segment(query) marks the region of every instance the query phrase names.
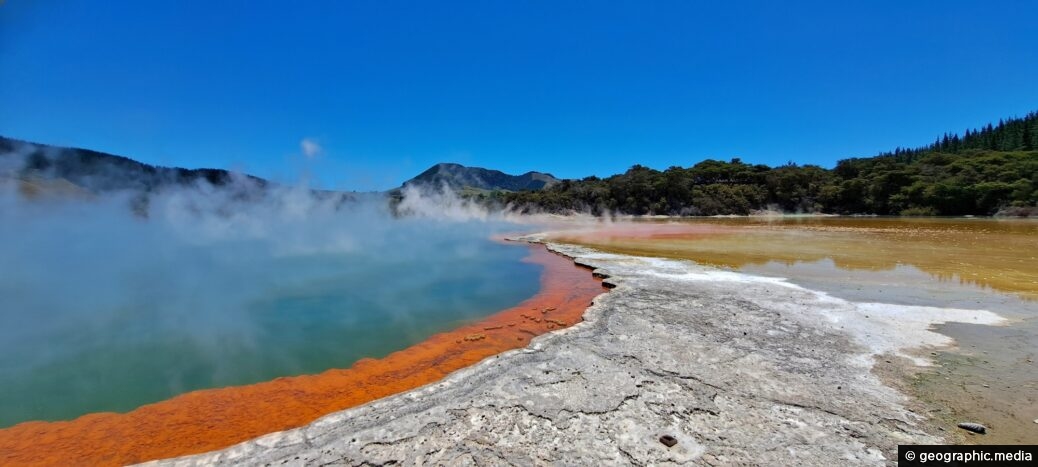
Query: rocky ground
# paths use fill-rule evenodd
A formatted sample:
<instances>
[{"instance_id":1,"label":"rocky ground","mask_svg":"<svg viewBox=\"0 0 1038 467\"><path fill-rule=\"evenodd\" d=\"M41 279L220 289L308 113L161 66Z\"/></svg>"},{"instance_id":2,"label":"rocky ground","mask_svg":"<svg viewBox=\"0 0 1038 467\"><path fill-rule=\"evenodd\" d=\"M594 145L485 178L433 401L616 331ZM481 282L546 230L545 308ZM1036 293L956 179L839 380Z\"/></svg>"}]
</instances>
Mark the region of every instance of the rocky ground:
<instances>
[{"instance_id":1,"label":"rocky ground","mask_svg":"<svg viewBox=\"0 0 1038 467\"><path fill-rule=\"evenodd\" d=\"M947 321L996 324L1002 320L991 312L848 302L772 278L763 278L698 266L689 262L611 255L566 245L548 245L605 275L616 288L596 299L581 324L535 339L528 348L502 354L450 375L441 382L325 417L305 427L269 435L218 452L157 462L174 465L242 464L303 465L484 465L743 464L870 465L894 463L897 444L941 442L905 395L883 384L871 369L876 359L927 364L925 347L950 344L949 339L928 330L931 324Z\"/></svg>"}]
</instances>

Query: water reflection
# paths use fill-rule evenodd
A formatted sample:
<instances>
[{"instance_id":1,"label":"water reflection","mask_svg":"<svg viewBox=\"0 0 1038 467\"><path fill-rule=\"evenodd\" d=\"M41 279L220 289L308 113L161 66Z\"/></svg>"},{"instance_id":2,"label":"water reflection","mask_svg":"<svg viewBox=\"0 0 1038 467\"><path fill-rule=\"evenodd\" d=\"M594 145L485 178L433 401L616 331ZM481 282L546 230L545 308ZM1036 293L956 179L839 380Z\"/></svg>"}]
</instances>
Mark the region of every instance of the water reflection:
<instances>
[{"instance_id":1,"label":"water reflection","mask_svg":"<svg viewBox=\"0 0 1038 467\"><path fill-rule=\"evenodd\" d=\"M710 265L740 269L771 264L790 267L827 260L841 270L892 271L901 266L911 266L925 272L938 281L978 286L1015 294L1024 299L1038 300L1038 221L1024 220L795 217L739 218L672 220L648 220L568 228L554 234L556 240L578 243L617 253L684 258Z\"/></svg>"}]
</instances>

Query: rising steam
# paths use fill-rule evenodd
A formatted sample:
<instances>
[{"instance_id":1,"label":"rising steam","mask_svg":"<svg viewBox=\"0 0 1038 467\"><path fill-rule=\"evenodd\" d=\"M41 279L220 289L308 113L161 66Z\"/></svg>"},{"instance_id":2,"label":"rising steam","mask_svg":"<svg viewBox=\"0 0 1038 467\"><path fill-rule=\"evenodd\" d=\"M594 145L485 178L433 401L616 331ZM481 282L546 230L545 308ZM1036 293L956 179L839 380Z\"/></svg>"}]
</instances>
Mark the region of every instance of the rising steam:
<instances>
[{"instance_id":1,"label":"rising steam","mask_svg":"<svg viewBox=\"0 0 1038 467\"><path fill-rule=\"evenodd\" d=\"M515 304L537 291L537 268L520 262L526 249L490 241L491 236L516 229L506 218L455 196L452 192L408 187L395 207L383 194L347 194L317 191L303 186L278 186L235 174L212 183L202 178L186 184L111 179L114 174L95 174L72 182L48 172L55 160L35 162L43 169L27 172L29 152L10 151L0 156L0 296L0 396L7 408L0 411L0 427L31 419L64 419L97 410L125 410L196 388L240 384L346 366L361 357L383 355L465 321Z\"/></svg>"}]
</instances>

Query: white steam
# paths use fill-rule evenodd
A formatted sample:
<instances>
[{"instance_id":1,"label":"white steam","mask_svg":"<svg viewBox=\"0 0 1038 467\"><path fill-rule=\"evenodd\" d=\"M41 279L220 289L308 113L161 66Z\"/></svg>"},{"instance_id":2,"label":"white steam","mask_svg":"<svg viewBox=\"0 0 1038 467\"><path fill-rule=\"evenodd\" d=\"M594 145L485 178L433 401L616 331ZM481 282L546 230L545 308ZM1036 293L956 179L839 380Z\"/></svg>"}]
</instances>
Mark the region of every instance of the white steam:
<instances>
[{"instance_id":1,"label":"white steam","mask_svg":"<svg viewBox=\"0 0 1038 467\"><path fill-rule=\"evenodd\" d=\"M448 191L407 189L395 209L384 195L318 192L308 188L267 185L237 174L218 187L203 180L187 186L168 184L146 190L103 191L91 197L70 196L45 186L26 196L26 177L8 155L0 158L6 173L0 176L0 297L0 399L11 402L0 413L0 427L31 418L66 418L95 410L124 410L194 388L244 383L349 365L356 357L381 355L470 319L510 306L535 293L538 284L535 266L519 262L527 250L490 241L491 236L516 230L505 215L495 214ZM113 392L113 388L137 388L132 396Z\"/></svg>"},{"instance_id":2,"label":"white steam","mask_svg":"<svg viewBox=\"0 0 1038 467\"><path fill-rule=\"evenodd\" d=\"M315 140L311 138L303 138L300 143L300 148L304 156L305 156L309 159L312 159L323 153L323 149L321 145Z\"/></svg>"}]
</instances>

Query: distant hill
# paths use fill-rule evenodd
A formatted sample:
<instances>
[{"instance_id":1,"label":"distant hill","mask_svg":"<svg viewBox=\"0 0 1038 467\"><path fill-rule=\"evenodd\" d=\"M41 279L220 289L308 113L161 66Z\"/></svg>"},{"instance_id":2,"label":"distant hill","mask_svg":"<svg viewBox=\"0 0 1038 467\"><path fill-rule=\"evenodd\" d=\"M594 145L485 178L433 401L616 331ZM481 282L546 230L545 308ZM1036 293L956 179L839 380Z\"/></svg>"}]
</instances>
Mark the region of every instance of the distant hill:
<instances>
[{"instance_id":1,"label":"distant hill","mask_svg":"<svg viewBox=\"0 0 1038 467\"><path fill-rule=\"evenodd\" d=\"M550 174L532 171L519 175L509 175L497 170L493 170L475 167L468 167L453 163L440 163L431 167L417 176L405 182L402 186L427 186L438 188L445 185L457 191L490 191L505 190L509 191L532 190L539 190L560 181Z\"/></svg>"},{"instance_id":2,"label":"distant hill","mask_svg":"<svg viewBox=\"0 0 1038 467\"><path fill-rule=\"evenodd\" d=\"M938 138L933 144L915 149L898 149L878 156L840 160L833 169L792 163L777 167L747 164L736 158L730 161L702 160L689 167L674 166L662 171L636 165L624 173L604 178L590 177L580 180L566 180L541 190L490 193L487 202L514 207L522 212L588 212L594 214L720 215L778 211L844 214L911 215L991 215L1038 216L1038 111L1019 118L1011 118L960 134L948 133Z\"/></svg>"},{"instance_id":3,"label":"distant hill","mask_svg":"<svg viewBox=\"0 0 1038 467\"><path fill-rule=\"evenodd\" d=\"M226 170L216 169L189 169L154 166L142 163L129 158L85 149L60 147L40 144L0 137L0 176L17 179L23 183L38 186L61 186L66 191L76 189L94 193L124 190L147 192L170 186L189 186L203 180L215 186L227 185L236 177ZM268 182L258 177L244 176L259 186L266 186Z\"/></svg>"},{"instance_id":4,"label":"distant hill","mask_svg":"<svg viewBox=\"0 0 1038 467\"><path fill-rule=\"evenodd\" d=\"M248 175L237 175L225 170L208 168L190 169L149 165L126 157L86 149L62 147L28 142L0 136L0 179L16 180L25 194L48 194L69 195L98 194L115 191L137 191L143 193L158 191L164 188L192 186L204 181L214 186L226 186L237 180L248 180L256 187L266 187L274 184L261 178ZM498 171L441 162L404 183L404 185L439 187L445 185L460 192L470 192L536 190L555 184L560 181L548 173L530 172L520 175L511 175ZM346 194L332 191L313 190L316 196L341 196Z\"/></svg>"}]
</instances>

